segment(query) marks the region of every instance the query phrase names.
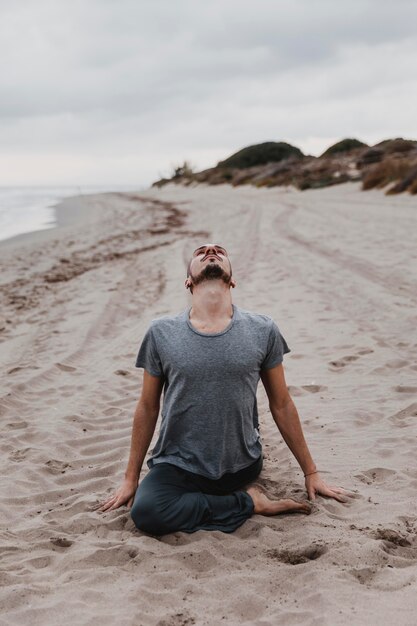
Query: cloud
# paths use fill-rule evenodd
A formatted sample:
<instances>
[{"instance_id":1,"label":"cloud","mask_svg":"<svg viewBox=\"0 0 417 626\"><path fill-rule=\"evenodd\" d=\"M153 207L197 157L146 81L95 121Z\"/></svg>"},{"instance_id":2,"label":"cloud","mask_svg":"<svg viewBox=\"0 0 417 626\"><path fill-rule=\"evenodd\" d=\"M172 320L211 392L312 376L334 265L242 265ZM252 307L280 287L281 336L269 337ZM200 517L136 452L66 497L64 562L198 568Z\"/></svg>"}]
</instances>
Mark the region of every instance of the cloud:
<instances>
[{"instance_id":1,"label":"cloud","mask_svg":"<svg viewBox=\"0 0 417 626\"><path fill-rule=\"evenodd\" d=\"M87 172L97 183L112 164L115 183L133 182L132 173L142 182L150 182L185 157L202 169L247 144L268 140L291 140L304 150L323 151L329 139L352 135L369 142L393 135L417 136L414 112L417 106L417 78L413 63L417 50L413 27L417 20L417 5L413 1L399 0L394 4L376 0L353 0L347 5L328 0L285 2L278 0L260 0L256 3L214 0L210 3L162 0L138 1L131 0L107 1L24 0L18 3L0 3L0 75L2 90L0 105L1 158L4 163L9 155L20 155L25 168L8 168L8 183L24 182L35 175L39 182L75 182ZM45 168L27 166L39 156ZM63 178L66 164L71 163L71 171Z\"/></svg>"}]
</instances>

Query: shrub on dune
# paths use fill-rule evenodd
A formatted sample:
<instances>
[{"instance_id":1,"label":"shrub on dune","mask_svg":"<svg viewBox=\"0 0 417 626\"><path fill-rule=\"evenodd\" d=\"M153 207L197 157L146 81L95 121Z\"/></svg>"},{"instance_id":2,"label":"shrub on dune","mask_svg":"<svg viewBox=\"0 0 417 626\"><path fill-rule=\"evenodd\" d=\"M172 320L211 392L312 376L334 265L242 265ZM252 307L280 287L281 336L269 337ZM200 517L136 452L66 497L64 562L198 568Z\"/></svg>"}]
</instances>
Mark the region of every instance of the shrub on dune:
<instances>
[{"instance_id":1,"label":"shrub on dune","mask_svg":"<svg viewBox=\"0 0 417 626\"><path fill-rule=\"evenodd\" d=\"M333 156L342 153L350 152L359 148L363 148L368 147L365 143L353 138L346 138L329 147L319 158Z\"/></svg>"},{"instance_id":2,"label":"shrub on dune","mask_svg":"<svg viewBox=\"0 0 417 626\"><path fill-rule=\"evenodd\" d=\"M279 162L285 159L292 158L296 160L304 158L304 155L300 149L285 142L264 142L264 143L253 145L240 150L223 161L220 161L217 166L219 168L230 167L240 169L261 165L273 162Z\"/></svg>"},{"instance_id":3,"label":"shrub on dune","mask_svg":"<svg viewBox=\"0 0 417 626\"><path fill-rule=\"evenodd\" d=\"M417 177L416 177L412 184L411 184L409 188L409 192L413 195L417 194Z\"/></svg>"},{"instance_id":4,"label":"shrub on dune","mask_svg":"<svg viewBox=\"0 0 417 626\"><path fill-rule=\"evenodd\" d=\"M394 185L387 190L386 194L396 194L401 193L408 190L413 194L417 193L417 161L409 163L408 169L402 179Z\"/></svg>"},{"instance_id":5,"label":"shrub on dune","mask_svg":"<svg viewBox=\"0 0 417 626\"><path fill-rule=\"evenodd\" d=\"M415 161L414 163L408 159L400 158L387 158L370 168L364 175L362 185L362 190L368 190L374 188L382 188L392 183L396 183L407 178L411 171L415 166ZM397 190L393 187L390 193L398 193L405 190L415 180L413 175L405 187Z\"/></svg>"},{"instance_id":6,"label":"shrub on dune","mask_svg":"<svg viewBox=\"0 0 417 626\"><path fill-rule=\"evenodd\" d=\"M402 153L407 153L416 149L417 147L417 143L416 141L400 138L391 139L385 140L373 146L384 150L385 154Z\"/></svg>"}]
</instances>

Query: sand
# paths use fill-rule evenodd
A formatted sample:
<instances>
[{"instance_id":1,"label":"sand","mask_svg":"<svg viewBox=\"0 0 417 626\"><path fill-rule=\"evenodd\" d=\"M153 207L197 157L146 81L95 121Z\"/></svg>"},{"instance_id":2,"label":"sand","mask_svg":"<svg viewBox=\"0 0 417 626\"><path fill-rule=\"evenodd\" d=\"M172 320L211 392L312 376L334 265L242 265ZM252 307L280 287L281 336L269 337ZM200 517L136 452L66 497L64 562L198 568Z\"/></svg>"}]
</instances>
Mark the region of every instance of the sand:
<instances>
[{"instance_id":1,"label":"sand","mask_svg":"<svg viewBox=\"0 0 417 626\"><path fill-rule=\"evenodd\" d=\"M417 294L416 199L409 196L387 197L380 191L361 192L356 183L314 191L172 185L135 194L105 194L75 198L60 210L66 216L58 229L0 244L1 344L1 572L1 625L63 625L174 626L231 624L272 625L411 625L416 623L417 530L417 363ZM182 310L191 303L184 285L187 257L196 245L209 239L229 249L237 285L232 294L237 306L273 316L292 350L284 359L287 383L300 415L311 452L326 482L355 492L348 505L318 496L311 515L253 516L232 534L216 532L178 533L156 538L136 530L126 507L104 514L93 509L120 485L128 458L133 410L140 394L142 374L133 364L142 337L152 318ZM261 383L258 392L265 465L258 482L274 496L306 497L301 470L276 429Z\"/></svg>"}]
</instances>

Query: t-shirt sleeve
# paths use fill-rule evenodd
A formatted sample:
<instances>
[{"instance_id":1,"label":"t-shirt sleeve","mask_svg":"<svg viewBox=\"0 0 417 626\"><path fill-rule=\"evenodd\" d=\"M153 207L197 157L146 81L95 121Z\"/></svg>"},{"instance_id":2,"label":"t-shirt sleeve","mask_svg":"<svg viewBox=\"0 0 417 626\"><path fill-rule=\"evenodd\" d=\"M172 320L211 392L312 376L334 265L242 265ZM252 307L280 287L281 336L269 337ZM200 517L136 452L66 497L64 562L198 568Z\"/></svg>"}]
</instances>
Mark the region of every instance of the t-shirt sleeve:
<instances>
[{"instance_id":1,"label":"t-shirt sleeve","mask_svg":"<svg viewBox=\"0 0 417 626\"><path fill-rule=\"evenodd\" d=\"M268 343L267 352L261 366L262 370L271 368L281 363L285 354L291 351L275 322L272 320Z\"/></svg>"},{"instance_id":2,"label":"t-shirt sleeve","mask_svg":"<svg viewBox=\"0 0 417 626\"><path fill-rule=\"evenodd\" d=\"M161 361L154 338L152 327L150 327L147 331L144 336L137 355L135 366L143 368L153 376L163 376L163 370Z\"/></svg>"}]
</instances>

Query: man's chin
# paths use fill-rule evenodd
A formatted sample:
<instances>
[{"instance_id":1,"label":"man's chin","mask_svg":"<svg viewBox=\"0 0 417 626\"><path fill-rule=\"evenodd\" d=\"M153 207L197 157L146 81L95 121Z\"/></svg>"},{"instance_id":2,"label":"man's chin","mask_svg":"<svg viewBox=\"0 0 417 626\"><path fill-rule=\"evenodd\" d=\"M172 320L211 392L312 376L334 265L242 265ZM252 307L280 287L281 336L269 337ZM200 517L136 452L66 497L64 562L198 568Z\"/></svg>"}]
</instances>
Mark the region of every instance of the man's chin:
<instances>
[{"instance_id":1,"label":"man's chin","mask_svg":"<svg viewBox=\"0 0 417 626\"><path fill-rule=\"evenodd\" d=\"M216 263L211 263L205 267L199 276L193 279L194 284L197 285L204 281L209 280L221 279L224 283L229 284L232 277L228 275L221 266Z\"/></svg>"},{"instance_id":2,"label":"man's chin","mask_svg":"<svg viewBox=\"0 0 417 626\"><path fill-rule=\"evenodd\" d=\"M203 277L208 278L206 279L217 278L222 278L224 274L224 270L217 264L215 263L211 263L205 267L201 275Z\"/></svg>"}]
</instances>

